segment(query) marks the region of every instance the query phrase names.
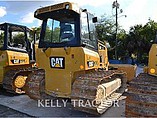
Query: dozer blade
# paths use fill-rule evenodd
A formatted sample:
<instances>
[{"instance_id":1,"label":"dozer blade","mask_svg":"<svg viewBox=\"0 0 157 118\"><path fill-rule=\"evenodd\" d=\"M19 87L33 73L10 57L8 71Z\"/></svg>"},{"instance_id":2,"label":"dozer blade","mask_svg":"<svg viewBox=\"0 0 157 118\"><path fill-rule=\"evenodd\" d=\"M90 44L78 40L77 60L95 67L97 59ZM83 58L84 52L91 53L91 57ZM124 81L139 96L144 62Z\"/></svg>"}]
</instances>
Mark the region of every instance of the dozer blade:
<instances>
[{"instance_id":1,"label":"dozer blade","mask_svg":"<svg viewBox=\"0 0 157 118\"><path fill-rule=\"evenodd\" d=\"M157 77L149 75L145 73L141 73L143 74L139 74L136 78L132 80L129 84L127 95L126 104L126 108L125 112L127 117L139 117L137 116L146 117L157 117Z\"/></svg>"},{"instance_id":2,"label":"dozer blade","mask_svg":"<svg viewBox=\"0 0 157 118\"><path fill-rule=\"evenodd\" d=\"M74 109L92 114L98 115L103 114L106 110L112 106L114 102L118 100L118 99L126 89L126 77L124 73L120 71L115 70L111 70L109 71L96 71L86 74L82 75L77 78L73 84L72 88L72 92L71 99Z\"/></svg>"}]
</instances>

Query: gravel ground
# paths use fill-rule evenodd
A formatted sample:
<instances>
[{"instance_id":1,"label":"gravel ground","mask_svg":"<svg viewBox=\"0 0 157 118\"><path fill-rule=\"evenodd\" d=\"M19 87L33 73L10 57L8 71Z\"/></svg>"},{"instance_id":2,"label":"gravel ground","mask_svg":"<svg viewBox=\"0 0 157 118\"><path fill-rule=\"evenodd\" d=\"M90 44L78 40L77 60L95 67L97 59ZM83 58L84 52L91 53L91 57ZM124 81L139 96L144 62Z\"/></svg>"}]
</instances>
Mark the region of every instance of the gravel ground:
<instances>
[{"instance_id":1,"label":"gravel ground","mask_svg":"<svg viewBox=\"0 0 157 118\"><path fill-rule=\"evenodd\" d=\"M68 106L67 108L41 108L37 107L37 102L33 100L31 100L28 96L24 95L15 95L7 93L7 92L0 87L0 117L32 117L30 116L37 117L94 117L93 115L82 112L76 111L72 109ZM113 108L111 108L100 117L125 117L125 94L122 98L121 102L119 103L120 107L118 108L111 107ZM137 70L137 74L142 72L142 68L140 67L138 67Z\"/></svg>"},{"instance_id":2,"label":"gravel ground","mask_svg":"<svg viewBox=\"0 0 157 118\"><path fill-rule=\"evenodd\" d=\"M71 108L70 102L67 103L67 107L55 108L51 107L50 108L38 107L37 102L29 98L28 96L24 95L16 95L10 94L5 91L2 89L0 89L0 117L30 117L28 116L37 117L95 117L97 116L86 113L74 110L75 109ZM101 117L120 117L125 116L124 112L125 108L125 98L121 98L123 99L119 104L120 107L113 107L106 111Z\"/></svg>"}]
</instances>

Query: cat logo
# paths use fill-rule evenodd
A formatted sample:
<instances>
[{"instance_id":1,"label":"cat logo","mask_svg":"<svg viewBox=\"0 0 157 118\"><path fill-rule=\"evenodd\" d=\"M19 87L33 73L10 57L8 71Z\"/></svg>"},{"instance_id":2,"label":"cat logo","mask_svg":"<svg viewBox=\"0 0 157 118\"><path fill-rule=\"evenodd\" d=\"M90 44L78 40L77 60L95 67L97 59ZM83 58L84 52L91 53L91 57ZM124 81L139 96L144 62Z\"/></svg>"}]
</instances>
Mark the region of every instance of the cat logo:
<instances>
[{"instance_id":1,"label":"cat logo","mask_svg":"<svg viewBox=\"0 0 157 118\"><path fill-rule=\"evenodd\" d=\"M63 57L50 57L50 64L51 68L55 68L64 69L65 67L65 58Z\"/></svg>"},{"instance_id":2,"label":"cat logo","mask_svg":"<svg viewBox=\"0 0 157 118\"><path fill-rule=\"evenodd\" d=\"M25 60L24 60L15 59L11 60L12 64L18 64L25 63Z\"/></svg>"}]
</instances>

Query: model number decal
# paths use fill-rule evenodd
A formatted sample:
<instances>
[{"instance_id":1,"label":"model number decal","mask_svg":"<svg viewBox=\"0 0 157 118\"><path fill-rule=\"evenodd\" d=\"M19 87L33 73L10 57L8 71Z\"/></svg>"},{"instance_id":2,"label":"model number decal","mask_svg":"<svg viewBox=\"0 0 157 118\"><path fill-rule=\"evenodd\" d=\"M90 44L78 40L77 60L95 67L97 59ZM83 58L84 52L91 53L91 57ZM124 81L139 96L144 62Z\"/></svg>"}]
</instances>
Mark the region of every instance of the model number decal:
<instances>
[{"instance_id":1,"label":"model number decal","mask_svg":"<svg viewBox=\"0 0 157 118\"><path fill-rule=\"evenodd\" d=\"M63 57L50 57L50 64L51 68L55 68L64 69L65 67L65 58Z\"/></svg>"},{"instance_id":2,"label":"model number decal","mask_svg":"<svg viewBox=\"0 0 157 118\"><path fill-rule=\"evenodd\" d=\"M14 59L10 61L13 63L14 64L25 63L25 60Z\"/></svg>"},{"instance_id":3,"label":"model number decal","mask_svg":"<svg viewBox=\"0 0 157 118\"><path fill-rule=\"evenodd\" d=\"M87 63L88 67L94 67L95 63L94 61L88 61Z\"/></svg>"}]
</instances>

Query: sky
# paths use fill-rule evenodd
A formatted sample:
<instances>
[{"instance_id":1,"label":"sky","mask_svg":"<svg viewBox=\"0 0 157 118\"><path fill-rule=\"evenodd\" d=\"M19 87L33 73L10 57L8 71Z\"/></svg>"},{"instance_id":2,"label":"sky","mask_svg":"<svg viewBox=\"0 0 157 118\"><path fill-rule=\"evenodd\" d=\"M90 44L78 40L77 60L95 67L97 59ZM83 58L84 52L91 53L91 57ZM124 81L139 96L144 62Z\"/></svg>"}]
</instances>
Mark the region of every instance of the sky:
<instances>
[{"instance_id":1,"label":"sky","mask_svg":"<svg viewBox=\"0 0 157 118\"><path fill-rule=\"evenodd\" d=\"M41 25L41 21L35 18L34 17L34 11L39 8L57 3L59 3L67 1L78 3L78 4L81 8L85 8L96 16L100 17L105 14L108 16L113 17L115 20L114 14L115 16L115 9L112 8L112 3L116 0L49 0L45 1L39 0L34 1L32 0L15 0L17 1L11 0L3 0L5 1L0 0L0 23L9 22L28 26L29 28L33 27L37 27ZM148 22L148 19L155 20L153 21L157 22L157 0L117 0L120 5L120 6L118 10L123 9L123 13L119 14L118 19L118 24L124 29L129 32L129 28L137 24L141 24L143 25ZM128 15L125 18L124 15Z\"/></svg>"}]
</instances>

